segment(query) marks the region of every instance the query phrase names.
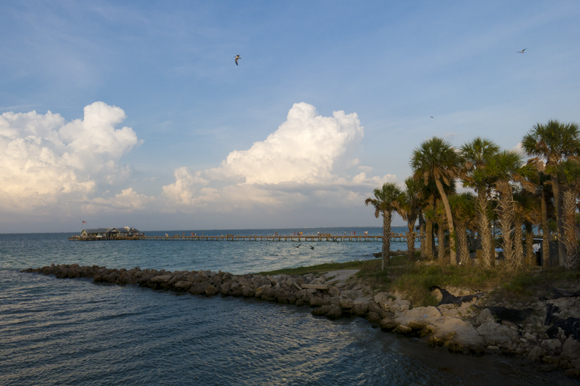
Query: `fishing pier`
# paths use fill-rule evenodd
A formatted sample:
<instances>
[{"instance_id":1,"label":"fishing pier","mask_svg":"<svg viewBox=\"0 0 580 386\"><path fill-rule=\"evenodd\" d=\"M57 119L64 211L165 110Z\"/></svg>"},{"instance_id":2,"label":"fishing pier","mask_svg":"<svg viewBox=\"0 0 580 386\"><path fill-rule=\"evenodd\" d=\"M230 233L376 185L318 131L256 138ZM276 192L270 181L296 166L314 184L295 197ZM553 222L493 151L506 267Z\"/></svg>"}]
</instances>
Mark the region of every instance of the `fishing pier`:
<instances>
[{"instance_id":1,"label":"fishing pier","mask_svg":"<svg viewBox=\"0 0 580 386\"><path fill-rule=\"evenodd\" d=\"M218 236L219 235L181 235L177 234L171 236L167 235L163 236L153 236L137 235L129 237L116 236L112 237L107 237L75 236L69 237L69 240L78 241L117 240L167 241L258 241L281 242L379 242L383 241L383 235L333 235L329 234L307 235L269 235L265 236L259 235L235 235L231 234ZM406 242L406 235L399 233L391 233L390 241L395 242ZM419 235L415 237L419 240Z\"/></svg>"}]
</instances>

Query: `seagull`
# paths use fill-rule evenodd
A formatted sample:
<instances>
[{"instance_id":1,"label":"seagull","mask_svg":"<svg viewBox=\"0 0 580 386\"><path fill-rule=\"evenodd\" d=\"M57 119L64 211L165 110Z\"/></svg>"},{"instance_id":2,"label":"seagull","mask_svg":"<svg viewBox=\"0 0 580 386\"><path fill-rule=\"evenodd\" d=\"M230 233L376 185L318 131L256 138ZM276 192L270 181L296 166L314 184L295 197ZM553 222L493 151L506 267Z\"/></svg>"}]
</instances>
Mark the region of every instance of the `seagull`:
<instances>
[{"instance_id":1,"label":"seagull","mask_svg":"<svg viewBox=\"0 0 580 386\"><path fill-rule=\"evenodd\" d=\"M430 116L430 118L435 118L432 116Z\"/></svg>"},{"instance_id":2,"label":"seagull","mask_svg":"<svg viewBox=\"0 0 580 386\"><path fill-rule=\"evenodd\" d=\"M311 248L309 249L314 250L314 247L312 246L309 247Z\"/></svg>"},{"instance_id":3,"label":"seagull","mask_svg":"<svg viewBox=\"0 0 580 386\"><path fill-rule=\"evenodd\" d=\"M520 51L517 51L517 53L524 53L524 51L528 48L525 48Z\"/></svg>"},{"instance_id":4,"label":"seagull","mask_svg":"<svg viewBox=\"0 0 580 386\"><path fill-rule=\"evenodd\" d=\"M297 245L294 247L299 248L301 246L301 243Z\"/></svg>"},{"instance_id":5,"label":"seagull","mask_svg":"<svg viewBox=\"0 0 580 386\"><path fill-rule=\"evenodd\" d=\"M242 58L238 55L236 55L235 60L236 65L238 65L238 59L240 59Z\"/></svg>"}]
</instances>

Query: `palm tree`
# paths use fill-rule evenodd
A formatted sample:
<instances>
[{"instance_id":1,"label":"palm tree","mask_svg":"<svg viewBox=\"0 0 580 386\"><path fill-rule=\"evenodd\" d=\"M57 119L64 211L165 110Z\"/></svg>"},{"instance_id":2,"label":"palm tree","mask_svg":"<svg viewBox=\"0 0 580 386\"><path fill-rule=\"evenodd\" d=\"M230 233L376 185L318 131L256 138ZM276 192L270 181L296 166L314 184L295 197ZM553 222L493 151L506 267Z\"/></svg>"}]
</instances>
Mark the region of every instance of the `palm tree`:
<instances>
[{"instance_id":1,"label":"palm tree","mask_svg":"<svg viewBox=\"0 0 580 386\"><path fill-rule=\"evenodd\" d=\"M500 225L502 236L502 248L508 269L514 269L519 268L519 262L514 254L513 245L512 227L514 222L515 215L513 201L513 190L510 182L522 166L522 156L518 153L514 151L503 151L490 158L486 171L490 176L495 179L494 187L498 195L498 202L497 213L500 221Z\"/></svg>"},{"instance_id":2,"label":"palm tree","mask_svg":"<svg viewBox=\"0 0 580 386\"><path fill-rule=\"evenodd\" d=\"M414 171L416 177L423 179L425 186L429 183L431 177L435 183L444 206L450 237L450 263L456 266L457 262L456 256L455 235L452 215L448 199L444 189L443 184L451 185L458 174L458 166L460 162L460 158L450 143L434 136L432 139L422 143L420 147L414 150L411 161L411 166Z\"/></svg>"},{"instance_id":3,"label":"palm tree","mask_svg":"<svg viewBox=\"0 0 580 386\"><path fill-rule=\"evenodd\" d=\"M450 204L454 217L456 228L458 251L458 259L461 265L465 266L469 264L470 260L468 243L467 238L467 230L471 223L472 223L475 216L475 196L470 193L461 193L463 194L453 195L449 197Z\"/></svg>"},{"instance_id":4,"label":"palm tree","mask_svg":"<svg viewBox=\"0 0 580 386\"><path fill-rule=\"evenodd\" d=\"M492 266L495 262L495 254L489 216L490 216L489 205L492 190L494 181L489 175L485 173L485 168L490 158L498 153L501 148L490 140L479 138L465 144L461 148L461 154L464 161L461 175L463 184L465 186L474 188L477 194L477 205L478 233L482 248L483 265L487 267Z\"/></svg>"},{"instance_id":5,"label":"palm tree","mask_svg":"<svg viewBox=\"0 0 580 386\"><path fill-rule=\"evenodd\" d=\"M381 189L374 189L374 198L367 198L365 201L365 206L371 204L375 209L375 216L377 219L381 213L383 217L383 233L382 256L382 271L389 264L390 250L391 223L392 219L392 213L395 209L395 204L398 198L402 193L400 188L394 183L385 183Z\"/></svg>"},{"instance_id":6,"label":"palm tree","mask_svg":"<svg viewBox=\"0 0 580 386\"><path fill-rule=\"evenodd\" d=\"M576 219L577 197L580 190L580 163L575 160L569 159L560 164L560 175L559 179L563 182L564 187L562 196L563 200L562 204L563 214L563 243L565 247L565 253L564 266L568 269L577 269L579 266L578 243L576 231Z\"/></svg>"},{"instance_id":7,"label":"palm tree","mask_svg":"<svg viewBox=\"0 0 580 386\"><path fill-rule=\"evenodd\" d=\"M576 123L569 123L565 124L555 120L550 120L547 124L543 125L539 123L533 126L532 130L523 137L522 145L527 154L542 160L546 163L546 166L552 170L549 174L551 179L556 212L556 217L558 228L558 235L561 236L563 232L562 211L562 201L560 185L557 173L553 167L556 167L569 156L580 155L580 129ZM559 265L563 265L565 249L562 237L558 237Z\"/></svg>"},{"instance_id":8,"label":"palm tree","mask_svg":"<svg viewBox=\"0 0 580 386\"><path fill-rule=\"evenodd\" d=\"M536 265L533 249L534 239L533 228L534 224L541 224L541 204L539 199L532 193L525 189L521 189L516 193L514 194L516 219L516 233L518 230L517 222L522 222L525 229L525 235L524 240L525 244L524 259L524 265L528 266L532 266Z\"/></svg>"},{"instance_id":9,"label":"palm tree","mask_svg":"<svg viewBox=\"0 0 580 386\"><path fill-rule=\"evenodd\" d=\"M534 209L536 209L536 200L530 193L522 189L516 189L513 194L514 204L514 252L515 258L518 262L518 266L526 265L530 265L531 255L533 252L533 235L530 236L532 224L529 220L535 217ZM524 224L526 225L525 250L524 254L524 244L523 229Z\"/></svg>"},{"instance_id":10,"label":"palm tree","mask_svg":"<svg viewBox=\"0 0 580 386\"><path fill-rule=\"evenodd\" d=\"M438 200L435 208L432 213L434 217L435 224L437 225L437 256L439 264L443 265L449 262L445 253L446 247L445 242L446 220L445 209L443 204L441 200Z\"/></svg>"},{"instance_id":11,"label":"palm tree","mask_svg":"<svg viewBox=\"0 0 580 386\"><path fill-rule=\"evenodd\" d=\"M524 168L521 169L521 174L523 178L520 181L525 189L537 197L540 203L540 221L543 241L542 244L542 252L543 258L541 267L546 268L550 266L550 250L549 246L550 240L549 218L548 213L553 211L549 209L550 203L550 192L548 187L550 184L549 177L544 173L545 167L544 163L537 159L531 159Z\"/></svg>"},{"instance_id":12,"label":"palm tree","mask_svg":"<svg viewBox=\"0 0 580 386\"><path fill-rule=\"evenodd\" d=\"M410 177L405 180L406 189L399 197L396 204L397 213L407 222L408 230L406 234L407 238L407 246L408 256L411 261L414 257L414 254L415 248L414 248L416 236L414 230L415 224L420 213L422 200L420 195L421 193L422 183L416 180L412 177Z\"/></svg>"}]
</instances>

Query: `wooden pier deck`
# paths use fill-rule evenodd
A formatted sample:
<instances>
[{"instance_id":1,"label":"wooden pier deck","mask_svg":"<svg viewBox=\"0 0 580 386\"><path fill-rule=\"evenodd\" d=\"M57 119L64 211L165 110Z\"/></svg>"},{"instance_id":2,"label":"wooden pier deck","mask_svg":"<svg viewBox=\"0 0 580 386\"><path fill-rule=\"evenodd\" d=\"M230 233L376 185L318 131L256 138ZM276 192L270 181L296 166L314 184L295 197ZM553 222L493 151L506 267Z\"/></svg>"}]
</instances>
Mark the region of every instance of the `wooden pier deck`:
<instances>
[{"instance_id":1,"label":"wooden pier deck","mask_svg":"<svg viewBox=\"0 0 580 386\"><path fill-rule=\"evenodd\" d=\"M165 241L259 241L282 242L377 242L382 242L384 236L378 235L345 235L332 235L328 234L314 235L270 235L266 236L258 235L234 235L230 234L221 236L213 235L202 235L188 236L184 235L162 236L147 236L143 235L131 237L123 237L107 238L72 236L68 240L79 241L119 240ZM404 234L392 233L390 239L393 242L406 242L406 237ZM419 239L419 235L415 238Z\"/></svg>"}]
</instances>

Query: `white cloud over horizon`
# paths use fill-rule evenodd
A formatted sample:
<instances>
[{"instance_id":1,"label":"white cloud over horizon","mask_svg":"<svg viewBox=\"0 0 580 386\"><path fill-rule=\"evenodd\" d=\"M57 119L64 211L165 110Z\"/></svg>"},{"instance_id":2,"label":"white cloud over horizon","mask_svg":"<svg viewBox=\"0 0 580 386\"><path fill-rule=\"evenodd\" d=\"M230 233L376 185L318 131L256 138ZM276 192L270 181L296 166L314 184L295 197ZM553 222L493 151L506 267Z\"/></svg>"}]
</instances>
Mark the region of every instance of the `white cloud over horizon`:
<instances>
[{"instance_id":1,"label":"white cloud over horizon","mask_svg":"<svg viewBox=\"0 0 580 386\"><path fill-rule=\"evenodd\" d=\"M140 143L134 131L130 127L114 128L126 118L122 109L98 101L84 108L84 118L66 122L62 116L49 111L45 114L40 114L35 111L24 113L6 112L0 116L0 196L0 208L3 212L16 213L29 212L35 209L53 207L53 213L62 213L63 209L85 201L102 186L114 184L126 180L131 171L130 167L119 164L120 158Z\"/></svg>"},{"instance_id":2,"label":"white cloud over horizon","mask_svg":"<svg viewBox=\"0 0 580 386\"><path fill-rule=\"evenodd\" d=\"M369 193L386 181L397 182L395 175L371 176L372 167L361 165L355 154L361 150L364 129L356 113L333 112L332 116L321 116L311 104L295 103L289 111L285 121L263 140L246 149L232 150L219 166L202 170L193 170L185 166L174 169L174 183L158 187L161 194L150 196L139 193L131 184L132 166L122 164L121 159L141 143L135 131L129 127L116 128L126 117L123 109L100 102L96 102L84 108L84 118L67 122L59 113L5 113L0 116L0 211L8 223L32 217L65 221L81 216L96 218L122 214L146 215L180 213L203 213L209 216L227 215L236 212L247 216L253 213L278 213L286 211L306 211L310 208L337 210L360 207ZM149 185L161 184L155 178L142 178Z\"/></svg>"},{"instance_id":3,"label":"white cloud over horizon","mask_svg":"<svg viewBox=\"0 0 580 386\"><path fill-rule=\"evenodd\" d=\"M365 132L356 113L347 114L343 111L334 111L332 117L320 116L313 105L302 102L293 105L283 123L263 141L255 142L248 150L233 150L218 167L199 171L192 171L184 167L174 170L175 182L163 187L164 196L177 207L193 210L212 204L220 203L214 210L228 212L240 207L248 209L257 206L278 206L299 204L309 200L332 206L340 206L352 200L364 201L363 194L387 181L397 181L394 175L366 177L373 168L359 165L360 161L353 156L360 147ZM327 199L338 194L339 198Z\"/></svg>"}]
</instances>

